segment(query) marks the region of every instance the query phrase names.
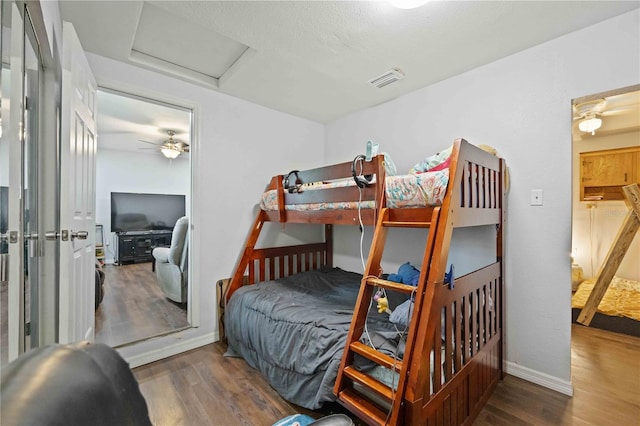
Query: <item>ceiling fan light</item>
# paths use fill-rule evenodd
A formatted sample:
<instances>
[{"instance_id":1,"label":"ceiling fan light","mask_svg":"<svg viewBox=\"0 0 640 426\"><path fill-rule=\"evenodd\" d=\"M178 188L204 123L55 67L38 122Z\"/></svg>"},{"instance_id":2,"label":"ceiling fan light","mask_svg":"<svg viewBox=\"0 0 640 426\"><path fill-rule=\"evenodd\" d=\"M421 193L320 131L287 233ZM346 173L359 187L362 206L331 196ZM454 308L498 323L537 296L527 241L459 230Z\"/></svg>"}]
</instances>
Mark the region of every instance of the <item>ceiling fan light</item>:
<instances>
[{"instance_id":1,"label":"ceiling fan light","mask_svg":"<svg viewBox=\"0 0 640 426\"><path fill-rule=\"evenodd\" d=\"M169 159L173 159L177 158L180 154L180 151L171 148L165 147L161 148L161 152L165 157Z\"/></svg>"},{"instance_id":2,"label":"ceiling fan light","mask_svg":"<svg viewBox=\"0 0 640 426\"><path fill-rule=\"evenodd\" d=\"M602 119L598 118L592 116L584 119L578 123L578 128L579 126L580 131L590 133L594 136L596 130L600 128L602 124Z\"/></svg>"}]
</instances>

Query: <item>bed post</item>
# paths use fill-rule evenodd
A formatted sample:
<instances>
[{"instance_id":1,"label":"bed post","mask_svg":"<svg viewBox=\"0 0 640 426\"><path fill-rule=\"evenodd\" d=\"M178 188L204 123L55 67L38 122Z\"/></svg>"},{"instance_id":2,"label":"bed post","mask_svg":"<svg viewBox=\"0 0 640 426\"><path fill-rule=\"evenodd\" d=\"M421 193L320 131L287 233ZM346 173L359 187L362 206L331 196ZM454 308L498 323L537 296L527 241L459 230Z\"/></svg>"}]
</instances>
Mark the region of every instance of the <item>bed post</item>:
<instances>
[{"instance_id":1,"label":"bed post","mask_svg":"<svg viewBox=\"0 0 640 426\"><path fill-rule=\"evenodd\" d=\"M386 193L385 189L386 185L384 183L386 179L386 161L384 155L376 155L376 181L377 181L375 197L375 202L374 227L377 222L378 215L382 207L386 206Z\"/></svg>"},{"instance_id":2,"label":"bed post","mask_svg":"<svg viewBox=\"0 0 640 426\"><path fill-rule=\"evenodd\" d=\"M324 230L325 242L326 247L325 248L325 262L324 262L326 266L332 268L333 266L333 225L327 223Z\"/></svg>"},{"instance_id":3,"label":"bed post","mask_svg":"<svg viewBox=\"0 0 640 426\"><path fill-rule=\"evenodd\" d=\"M279 221L282 223L286 222L286 213L284 199L284 195L283 178L281 174L277 176L273 177L271 182L270 187L275 187L277 190L277 196L279 216Z\"/></svg>"},{"instance_id":4,"label":"bed post","mask_svg":"<svg viewBox=\"0 0 640 426\"><path fill-rule=\"evenodd\" d=\"M498 348L499 356L500 379L504 380L505 375L504 360L504 355L506 352L506 345L504 329L504 320L506 308L505 287L504 281L505 273L504 248L504 236L506 217L506 202L507 198L506 195L509 183L505 159L500 159L500 171L499 194L500 222L497 226L496 241L496 259L500 264L500 277L498 281L498 292L499 300L495 303L500 306L498 313L499 317L497 322L500 329L500 344Z\"/></svg>"}]
</instances>

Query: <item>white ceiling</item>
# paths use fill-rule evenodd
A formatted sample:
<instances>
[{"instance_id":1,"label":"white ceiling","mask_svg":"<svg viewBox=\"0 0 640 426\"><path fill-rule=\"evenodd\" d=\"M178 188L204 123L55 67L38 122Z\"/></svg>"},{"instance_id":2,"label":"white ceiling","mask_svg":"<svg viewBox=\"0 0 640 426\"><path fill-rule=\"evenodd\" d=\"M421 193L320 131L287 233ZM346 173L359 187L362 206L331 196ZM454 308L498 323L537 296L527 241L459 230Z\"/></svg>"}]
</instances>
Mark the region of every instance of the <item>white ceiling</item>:
<instances>
[{"instance_id":1,"label":"white ceiling","mask_svg":"<svg viewBox=\"0 0 640 426\"><path fill-rule=\"evenodd\" d=\"M132 151L151 154L159 156L162 143L169 138L168 131L175 132L174 140L190 144L191 113L186 110L141 98L133 97L114 92L99 89L97 97L99 107L97 124L98 144L101 149ZM178 158L185 158L190 154L184 153Z\"/></svg>"},{"instance_id":2,"label":"white ceiling","mask_svg":"<svg viewBox=\"0 0 640 426\"><path fill-rule=\"evenodd\" d=\"M73 23L85 50L107 57L158 71L281 111L320 122L327 122L361 109L385 102L404 94L560 36L639 7L639 1L432 1L416 9L408 10L398 9L382 1L127 1L59 0L62 18ZM368 81L393 68L400 69L406 78L380 89L369 86Z\"/></svg>"}]
</instances>

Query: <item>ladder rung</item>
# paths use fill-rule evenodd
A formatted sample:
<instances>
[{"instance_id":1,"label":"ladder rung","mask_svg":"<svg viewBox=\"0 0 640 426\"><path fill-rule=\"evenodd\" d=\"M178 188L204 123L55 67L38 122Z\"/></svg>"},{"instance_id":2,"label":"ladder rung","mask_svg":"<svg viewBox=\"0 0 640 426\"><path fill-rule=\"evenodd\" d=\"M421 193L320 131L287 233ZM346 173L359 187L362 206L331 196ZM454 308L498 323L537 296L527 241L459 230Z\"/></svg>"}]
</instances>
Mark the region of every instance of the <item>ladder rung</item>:
<instances>
[{"instance_id":1,"label":"ladder rung","mask_svg":"<svg viewBox=\"0 0 640 426\"><path fill-rule=\"evenodd\" d=\"M371 277L366 279L366 281L368 284L380 287L387 289L401 292L406 293L411 293L416 290L416 286L408 285L391 281Z\"/></svg>"},{"instance_id":2,"label":"ladder rung","mask_svg":"<svg viewBox=\"0 0 640 426\"><path fill-rule=\"evenodd\" d=\"M350 344L350 349L355 352L364 357L384 367L400 372L402 365L402 360L395 360L391 357L364 344L358 341L357 341Z\"/></svg>"},{"instance_id":3,"label":"ladder rung","mask_svg":"<svg viewBox=\"0 0 640 426\"><path fill-rule=\"evenodd\" d=\"M381 226L388 227L394 227L417 228L428 228L431 226L431 222L418 221L412 222L414 221L383 221Z\"/></svg>"},{"instance_id":4,"label":"ladder rung","mask_svg":"<svg viewBox=\"0 0 640 426\"><path fill-rule=\"evenodd\" d=\"M371 390L377 394L385 398L389 401L392 401L394 394L392 389L375 379L366 374L359 371L351 366L349 366L344 368L344 374L351 379L361 384L366 388Z\"/></svg>"},{"instance_id":5,"label":"ladder rung","mask_svg":"<svg viewBox=\"0 0 640 426\"><path fill-rule=\"evenodd\" d=\"M370 402L356 392L349 388L346 388L340 392L338 399L339 402L348 409L366 422L371 425L379 425L381 426L385 424L387 420L387 413Z\"/></svg>"}]
</instances>

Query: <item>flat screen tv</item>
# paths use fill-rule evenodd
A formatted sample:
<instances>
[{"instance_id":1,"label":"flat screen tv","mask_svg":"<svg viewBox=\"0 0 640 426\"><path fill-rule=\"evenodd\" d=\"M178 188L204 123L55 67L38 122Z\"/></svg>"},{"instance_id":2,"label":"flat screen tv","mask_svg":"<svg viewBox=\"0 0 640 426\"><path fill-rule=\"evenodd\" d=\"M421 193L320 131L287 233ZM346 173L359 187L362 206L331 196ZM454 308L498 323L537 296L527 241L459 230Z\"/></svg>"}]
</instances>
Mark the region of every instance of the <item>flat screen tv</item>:
<instances>
[{"instance_id":1,"label":"flat screen tv","mask_svg":"<svg viewBox=\"0 0 640 426\"><path fill-rule=\"evenodd\" d=\"M177 220L185 214L185 195L180 195L137 193L111 192L111 232L121 233L126 232L155 231L172 230Z\"/></svg>"}]
</instances>

